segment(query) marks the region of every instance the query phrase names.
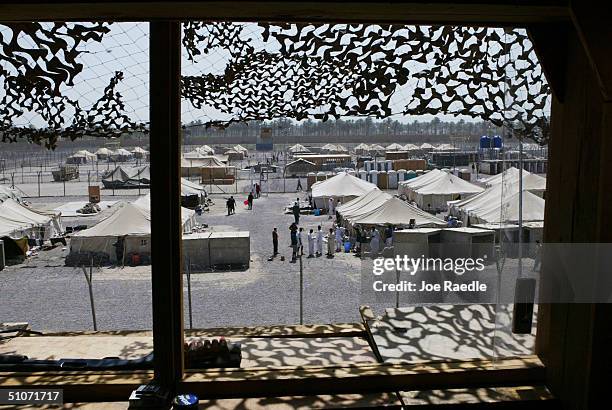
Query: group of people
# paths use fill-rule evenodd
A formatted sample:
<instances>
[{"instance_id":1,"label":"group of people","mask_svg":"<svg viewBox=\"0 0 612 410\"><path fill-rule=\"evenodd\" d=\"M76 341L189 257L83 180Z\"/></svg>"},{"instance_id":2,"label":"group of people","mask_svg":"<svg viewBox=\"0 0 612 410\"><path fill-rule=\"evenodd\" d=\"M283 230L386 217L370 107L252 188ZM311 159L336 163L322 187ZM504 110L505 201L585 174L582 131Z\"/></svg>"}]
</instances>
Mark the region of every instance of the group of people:
<instances>
[{"instance_id":1,"label":"group of people","mask_svg":"<svg viewBox=\"0 0 612 410\"><path fill-rule=\"evenodd\" d=\"M295 221L289 227L292 252L291 262L295 262L299 256L304 255L304 244L307 240L308 248L308 258L320 257L323 253L323 239L324 237L322 227L319 225L316 232L311 228L306 236L304 232L304 227L298 227L298 225ZM278 233L277 228L273 228L273 236L274 256L278 255ZM328 239L328 243L334 243ZM329 248L328 250L328 257L329 255Z\"/></svg>"}]
</instances>

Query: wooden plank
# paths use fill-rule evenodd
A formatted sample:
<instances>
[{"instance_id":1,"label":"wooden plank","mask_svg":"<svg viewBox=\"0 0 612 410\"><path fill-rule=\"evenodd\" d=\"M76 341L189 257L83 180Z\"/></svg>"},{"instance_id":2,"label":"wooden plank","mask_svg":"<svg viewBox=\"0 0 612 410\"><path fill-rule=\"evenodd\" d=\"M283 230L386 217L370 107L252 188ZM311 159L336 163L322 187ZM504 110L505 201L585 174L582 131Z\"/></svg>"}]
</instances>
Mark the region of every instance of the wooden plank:
<instances>
[{"instance_id":1,"label":"wooden plank","mask_svg":"<svg viewBox=\"0 0 612 410\"><path fill-rule=\"evenodd\" d=\"M325 409L369 409L374 408L397 409L401 409L401 403L395 393L384 393L328 395L298 396L266 397L207 400L200 401L200 408L204 408L208 410L283 410L292 409L296 410Z\"/></svg>"},{"instance_id":2,"label":"wooden plank","mask_svg":"<svg viewBox=\"0 0 612 410\"><path fill-rule=\"evenodd\" d=\"M294 395L333 394L357 392L361 393L415 389L425 389L485 386L500 386L536 383L542 383L545 375L544 368L538 358L532 356L527 358L492 361L484 360L402 365L377 364L315 367L311 366L295 367L273 367L232 370L211 370L196 372L187 372L180 388L185 391L193 391L202 398L247 397Z\"/></svg>"},{"instance_id":3,"label":"wooden plank","mask_svg":"<svg viewBox=\"0 0 612 410\"><path fill-rule=\"evenodd\" d=\"M171 387L182 377L183 367L183 288L181 266L181 244L182 232L180 196L181 121L180 117L181 33L180 22L155 22L150 24L150 97L151 207L152 282L154 362L155 376L159 383Z\"/></svg>"},{"instance_id":4,"label":"wooden plank","mask_svg":"<svg viewBox=\"0 0 612 410\"><path fill-rule=\"evenodd\" d=\"M51 3L40 0L13 1L3 2L0 6L0 15L3 21L52 21L56 20L79 21L88 21L92 19L112 21L193 20L208 20L311 22L333 21L342 22L410 23L445 23L487 25L522 25L535 22L568 21L570 17L566 0L503 1L457 1L453 0L420 2L415 0L386 2L383 7L376 1L313 0L309 1L225 1L195 0L146 2L137 0L109 0L102 2L90 0L64 0Z\"/></svg>"}]
</instances>

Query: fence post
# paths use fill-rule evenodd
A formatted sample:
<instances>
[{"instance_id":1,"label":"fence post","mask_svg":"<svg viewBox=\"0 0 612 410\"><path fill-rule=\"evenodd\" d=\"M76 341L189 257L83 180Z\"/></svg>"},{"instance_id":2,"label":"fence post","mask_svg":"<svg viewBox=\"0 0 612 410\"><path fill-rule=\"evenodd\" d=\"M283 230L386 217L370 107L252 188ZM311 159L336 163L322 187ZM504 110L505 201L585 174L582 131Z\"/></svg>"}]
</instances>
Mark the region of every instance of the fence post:
<instances>
[{"instance_id":1,"label":"fence post","mask_svg":"<svg viewBox=\"0 0 612 410\"><path fill-rule=\"evenodd\" d=\"M82 269L87 282L90 300L90 303L93 323L94 331L98 331L97 325L97 321L96 317L94 299L92 286L93 264L93 256L91 259L90 270L89 275L87 274L86 267L82 265Z\"/></svg>"}]
</instances>

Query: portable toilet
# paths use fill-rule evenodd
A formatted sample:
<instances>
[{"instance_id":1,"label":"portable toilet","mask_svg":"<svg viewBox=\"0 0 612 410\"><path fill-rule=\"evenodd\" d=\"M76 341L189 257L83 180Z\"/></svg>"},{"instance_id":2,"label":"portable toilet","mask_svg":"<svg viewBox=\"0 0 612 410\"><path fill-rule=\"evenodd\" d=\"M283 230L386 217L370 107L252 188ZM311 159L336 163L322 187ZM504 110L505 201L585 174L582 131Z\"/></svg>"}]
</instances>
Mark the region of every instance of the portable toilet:
<instances>
[{"instance_id":1,"label":"portable toilet","mask_svg":"<svg viewBox=\"0 0 612 410\"><path fill-rule=\"evenodd\" d=\"M385 171L380 171L377 175L377 180L376 185L377 185L379 189L387 189L389 188L388 183L388 173Z\"/></svg>"},{"instance_id":2,"label":"portable toilet","mask_svg":"<svg viewBox=\"0 0 612 410\"><path fill-rule=\"evenodd\" d=\"M388 188L391 189L397 189L398 187L398 173L394 170L390 170L387 172L388 180Z\"/></svg>"},{"instance_id":3,"label":"portable toilet","mask_svg":"<svg viewBox=\"0 0 612 410\"><path fill-rule=\"evenodd\" d=\"M326 173L321 171L316 174L316 180L319 181L324 181L326 178Z\"/></svg>"},{"instance_id":4,"label":"portable toilet","mask_svg":"<svg viewBox=\"0 0 612 410\"><path fill-rule=\"evenodd\" d=\"M397 171L397 178L398 182L406 180L406 171L405 169L401 169Z\"/></svg>"},{"instance_id":5,"label":"portable toilet","mask_svg":"<svg viewBox=\"0 0 612 410\"><path fill-rule=\"evenodd\" d=\"M413 170L408 170L405 175L405 179L403 180L409 180L414 178L417 177L417 172Z\"/></svg>"},{"instance_id":6,"label":"portable toilet","mask_svg":"<svg viewBox=\"0 0 612 410\"><path fill-rule=\"evenodd\" d=\"M371 182L373 184L377 185L378 177L377 178L378 171L376 170L371 170L369 173L369 182Z\"/></svg>"},{"instance_id":7,"label":"portable toilet","mask_svg":"<svg viewBox=\"0 0 612 410\"><path fill-rule=\"evenodd\" d=\"M359 173L359 178L365 181L367 181L368 171L364 170L360 170Z\"/></svg>"},{"instance_id":8,"label":"portable toilet","mask_svg":"<svg viewBox=\"0 0 612 410\"><path fill-rule=\"evenodd\" d=\"M307 175L307 189L310 189L313 184L317 181L316 173L312 172L309 172Z\"/></svg>"},{"instance_id":9,"label":"portable toilet","mask_svg":"<svg viewBox=\"0 0 612 410\"><path fill-rule=\"evenodd\" d=\"M387 172L391 170L393 170L393 160L386 160L385 163L385 169Z\"/></svg>"}]
</instances>

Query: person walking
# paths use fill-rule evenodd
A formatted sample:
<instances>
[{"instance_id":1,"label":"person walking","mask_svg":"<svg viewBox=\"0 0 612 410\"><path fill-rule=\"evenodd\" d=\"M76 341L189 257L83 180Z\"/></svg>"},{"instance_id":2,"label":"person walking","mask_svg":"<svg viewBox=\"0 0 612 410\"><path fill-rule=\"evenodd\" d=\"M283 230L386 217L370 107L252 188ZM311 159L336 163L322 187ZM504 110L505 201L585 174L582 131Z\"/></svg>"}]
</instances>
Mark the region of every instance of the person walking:
<instances>
[{"instance_id":1,"label":"person walking","mask_svg":"<svg viewBox=\"0 0 612 410\"><path fill-rule=\"evenodd\" d=\"M260 184L256 183L256 198L260 198L261 192L261 188Z\"/></svg>"},{"instance_id":2,"label":"person walking","mask_svg":"<svg viewBox=\"0 0 612 410\"><path fill-rule=\"evenodd\" d=\"M308 258L312 258L315 257L315 235L313 229L310 229L308 236Z\"/></svg>"},{"instance_id":3,"label":"person walking","mask_svg":"<svg viewBox=\"0 0 612 410\"><path fill-rule=\"evenodd\" d=\"M323 234L321 226L319 225L317 228L317 232L316 236L317 240L317 249L316 256L318 257L322 256L323 242Z\"/></svg>"},{"instance_id":4,"label":"person walking","mask_svg":"<svg viewBox=\"0 0 612 410\"><path fill-rule=\"evenodd\" d=\"M231 197L227 199L226 204L227 210L227 214L229 217L232 213L232 210Z\"/></svg>"},{"instance_id":5,"label":"person walking","mask_svg":"<svg viewBox=\"0 0 612 410\"><path fill-rule=\"evenodd\" d=\"M247 199L248 207L249 210L252 210L253 206L253 200L254 198L252 190L249 194Z\"/></svg>"},{"instance_id":6,"label":"person walking","mask_svg":"<svg viewBox=\"0 0 612 410\"><path fill-rule=\"evenodd\" d=\"M335 211L334 202L334 200L331 196L328 200L328 219L332 219L334 215Z\"/></svg>"},{"instance_id":7,"label":"person walking","mask_svg":"<svg viewBox=\"0 0 612 410\"><path fill-rule=\"evenodd\" d=\"M393 231L393 226L390 225L386 228L385 233L385 246L387 247L391 247L393 244L393 235L394 229Z\"/></svg>"},{"instance_id":8,"label":"person walking","mask_svg":"<svg viewBox=\"0 0 612 410\"><path fill-rule=\"evenodd\" d=\"M292 208L292 212L294 217L294 220L295 224L299 224L300 214L299 198L294 204Z\"/></svg>"},{"instance_id":9,"label":"person walking","mask_svg":"<svg viewBox=\"0 0 612 410\"><path fill-rule=\"evenodd\" d=\"M298 180L296 191L302 191L303 189L302 185L301 180L299 177Z\"/></svg>"},{"instance_id":10,"label":"person walking","mask_svg":"<svg viewBox=\"0 0 612 410\"><path fill-rule=\"evenodd\" d=\"M277 229L278 228L274 227L272 232L273 252L273 256L277 256L278 254L278 243L279 239Z\"/></svg>"}]
</instances>

